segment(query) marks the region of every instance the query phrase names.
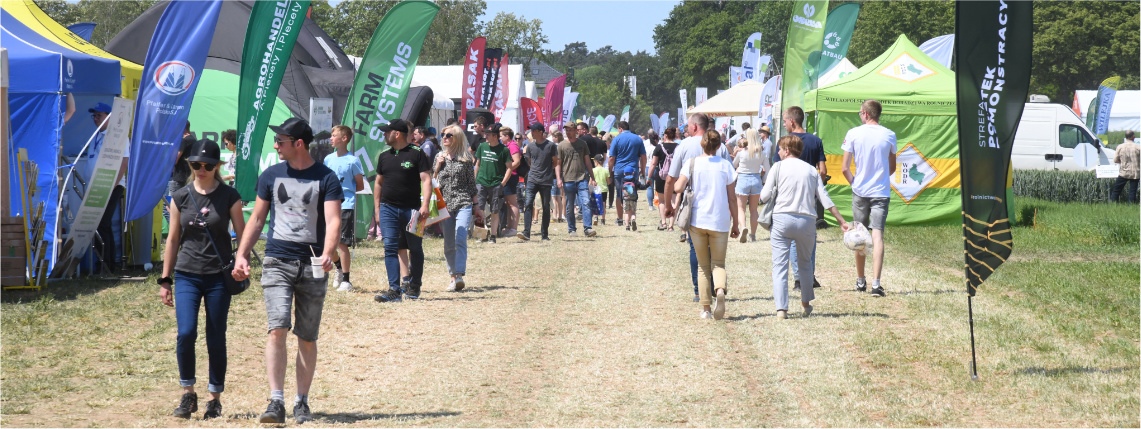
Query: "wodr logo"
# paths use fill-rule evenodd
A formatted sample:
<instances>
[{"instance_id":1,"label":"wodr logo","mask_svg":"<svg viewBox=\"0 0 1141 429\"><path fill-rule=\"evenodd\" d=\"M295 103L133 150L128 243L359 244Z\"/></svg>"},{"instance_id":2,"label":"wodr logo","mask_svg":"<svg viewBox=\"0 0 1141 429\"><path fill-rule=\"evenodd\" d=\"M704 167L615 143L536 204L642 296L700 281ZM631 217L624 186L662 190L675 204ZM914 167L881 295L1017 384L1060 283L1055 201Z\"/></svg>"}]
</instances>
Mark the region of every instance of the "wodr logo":
<instances>
[{"instance_id":1,"label":"wodr logo","mask_svg":"<svg viewBox=\"0 0 1141 429\"><path fill-rule=\"evenodd\" d=\"M913 82L936 74L934 70L924 65L909 55L904 53L878 72L881 75L909 82Z\"/></svg>"},{"instance_id":2,"label":"wodr logo","mask_svg":"<svg viewBox=\"0 0 1141 429\"><path fill-rule=\"evenodd\" d=\"M157 69L153 78L156 88L167 95L175 96L180 95L188 91L195 77L194 69L186 63L181 61L169 61L160 65Z\"/></svg>"}]
</instances>

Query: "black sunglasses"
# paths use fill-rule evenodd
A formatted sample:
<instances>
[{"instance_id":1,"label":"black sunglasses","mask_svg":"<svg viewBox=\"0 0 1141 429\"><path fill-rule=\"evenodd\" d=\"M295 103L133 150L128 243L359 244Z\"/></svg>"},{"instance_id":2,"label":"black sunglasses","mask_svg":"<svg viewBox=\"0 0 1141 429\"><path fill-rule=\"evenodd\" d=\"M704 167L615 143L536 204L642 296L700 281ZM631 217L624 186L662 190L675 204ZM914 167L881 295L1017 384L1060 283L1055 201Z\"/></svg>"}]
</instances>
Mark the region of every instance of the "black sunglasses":
<instances>
[{"instance_id":1,"label":"black sunglasses","mask_svg":"<svg viewBox=\"0 0 1141 429\"><path fill-rule=\"evenodd\" d=\"M449 133L443 133L442 135L441 133L441 138L452 138L453 136L453 134Z\"/></svg>"},{"instance_id":2,"label":"black sunglasses","mask_svg":"<svg viewBox=\"0 0 1141 429\"><path fill-rule=\"evenodd\" d=\"M199 170L205 168L205 171L209 172L214 170L216 164L210 164L198 162L189 162L190 167L194 170Z\"/></svg>"}]
</instances>

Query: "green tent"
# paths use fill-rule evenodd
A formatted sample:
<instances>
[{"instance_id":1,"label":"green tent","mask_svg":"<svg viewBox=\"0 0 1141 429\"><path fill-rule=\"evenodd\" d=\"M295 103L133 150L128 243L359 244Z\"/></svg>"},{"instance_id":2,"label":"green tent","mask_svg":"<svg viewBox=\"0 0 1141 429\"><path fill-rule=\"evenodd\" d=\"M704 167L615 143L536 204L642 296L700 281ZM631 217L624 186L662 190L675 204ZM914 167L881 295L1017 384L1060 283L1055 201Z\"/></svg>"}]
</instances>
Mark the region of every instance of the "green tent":
<instances>
[{"instance_id":1,"label":"green tent","mask_svg":"<svg viewBox=\"0 0 1141 429\"><path fill-rule=\"evenodd\" d=\"M873 98L884 105L880 123L897 134L897 170L891 180L893 190L887 222L894 225L948 223L961 222L961 202L958 141L956 117L956 85L954 73L925 54L902 34L886 52L845 78L809 92L805 95L806 128L823 139L829 176L833 177L826 189L842 214L851 219L851 187L842 174L842 143L847 131L860 125L859 113L861 102Z\"/></svg>"}]
</instances>

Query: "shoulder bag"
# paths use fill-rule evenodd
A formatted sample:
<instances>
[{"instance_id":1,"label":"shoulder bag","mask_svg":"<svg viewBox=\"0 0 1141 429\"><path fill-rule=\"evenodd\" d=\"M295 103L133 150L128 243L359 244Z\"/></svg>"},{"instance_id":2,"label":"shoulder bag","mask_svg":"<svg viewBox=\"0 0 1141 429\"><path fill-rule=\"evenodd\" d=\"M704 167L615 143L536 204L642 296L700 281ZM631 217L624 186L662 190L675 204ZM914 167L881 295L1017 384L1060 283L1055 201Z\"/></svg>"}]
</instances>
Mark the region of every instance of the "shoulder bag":
<instances>
[{"instance_id":1,"label":"shoulder bag","mask_svg":"<svg viewBox=\"0 0 1141 429\"><path fill-rule=\"evenodd\" d=\"M675 225L684 231L688 231L692 223L692 213L694 193L694 167L697 158L693 158L690 162L687 186L683 193L676 210Z\"/></svg>"},{"instance_id":2,"label":"shoulder bag","mask_svg":"<svg viewBox=\"0 0 1141 429\"><path fill-rule=\"evenodd\" d=\"M761 217L759 224L767 231L771 231L773 220L773 212L777 197L777 193L779 188L779 167L780 163L779 162L774 165L772 173L773 190L768 202L764 204L761 213Z\"/></svg>"},{"instance_id":3,"label":"shoulder bag","mask_svg":"<svg viewBox=\"0 0 1141 429\"><path fill-rule=\"evenodd\" d=\"M248 278L242 281L238 281L233 277L232 272L235 266L235 261L232 257L228 263L224 261L215 243L209 230L207 228L206 234L209 239L214 250L218 258L223 264L223 282L226 289L231 296L240 294L249 288L251 282ZM192 193L188 193L188 197L194 205L197 212L201 211Z\"/></svg>"}]
</instances>

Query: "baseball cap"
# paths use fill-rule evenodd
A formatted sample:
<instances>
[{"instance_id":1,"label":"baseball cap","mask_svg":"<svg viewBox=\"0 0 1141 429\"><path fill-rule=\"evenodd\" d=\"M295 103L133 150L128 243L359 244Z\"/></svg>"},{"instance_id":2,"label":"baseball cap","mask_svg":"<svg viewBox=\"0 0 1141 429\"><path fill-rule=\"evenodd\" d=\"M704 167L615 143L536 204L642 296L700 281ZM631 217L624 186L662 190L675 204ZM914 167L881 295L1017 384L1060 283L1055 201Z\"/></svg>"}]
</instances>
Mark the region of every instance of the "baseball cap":
<instances>
[{"instance_id":1,"label":"baseball cap","mask_svg":"<svg viewBox=\"0 0 1141 429\"><path fill-rule=\"evenodd\" d=\"M191 154L185 159L190 162L200 162L210 164L218 164L220 161L220 147L215 141L208 139L202 139L195 142L191 147L189 153Z\"/></svg>"},{"instance_id":2,"label":"baseball cap","mask_svg":"<svg viewBox=\"0 0 1141 429\"><path fill-rule=\"evenodd\" d=\"M410 124L406 121L400 118L396 118L391 121L387 124L378 128L383 132L394 131L398 131L406 134L409 133L410 128Z\"/></svg>"},{"instance_id":3,"label":"baseball cap","mask_svg":"<svg viewBox=\"0 0 1141 429\"><path fill-rule=\"evenodd\" d=\"M295 139L302 139L306 145L313 141L314 137L312 130L308 123L304 120L299 118L293 117L288 119L279 126L272 126L268 127L277 134L287 135Z\"/></svg>"},{"instance_id":4,"label":"baseball cap","mask_svg":"<svg viewBox=\"0 0 1141 429\"><path fill-rule=\"evenodd\" d=\"M544 131L544 126L542 123L536 122L531 124L528 128L533 131L540 131L540 132Z\"/></svg>"},{"instance_id":5,"label":"baseball cap","mask_svg":"<svg viewBox=\"0 0 1141 429\"><path fill-rule=\"evenodd\" d=\"M110 113L112 109L108 104L100 102L93 107L88 109L89 113L101 112L104 113Z\"/></svg>"},{"instance_id":6,"label":"baseball cap","mask_svg":"<svg viewBox=\"0 0 1141 429\"><path fill-rule=\"evenodd\" d=\"M502 126L500 122L495 122L487 127L484 131L485 134L490 133L499 134L500 131Z\"/></svg>"}]
</instances>

